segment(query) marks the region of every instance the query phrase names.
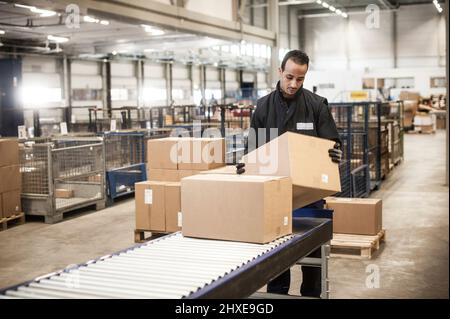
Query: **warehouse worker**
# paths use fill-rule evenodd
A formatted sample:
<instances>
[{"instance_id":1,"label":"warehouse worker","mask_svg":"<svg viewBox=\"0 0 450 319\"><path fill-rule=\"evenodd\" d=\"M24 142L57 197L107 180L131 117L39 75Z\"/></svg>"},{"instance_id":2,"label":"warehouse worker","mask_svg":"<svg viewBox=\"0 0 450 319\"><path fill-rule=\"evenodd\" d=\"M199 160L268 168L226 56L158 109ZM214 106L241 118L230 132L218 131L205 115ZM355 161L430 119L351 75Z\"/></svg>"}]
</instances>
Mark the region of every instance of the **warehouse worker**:
<instances>
[{"instance_id":1,"label":"warehouse worker","mask_svg":"<svg viewBox=\"0 0 450 319\"><path fill-rule=\"evenodd\" d=\"M257 143L258 129L266 129L266 138L265 143L278 136L269 136L269 128L277 128L279 136L288 131L332 140L336 142L333 149L329 149L329 156L333 162L340 163L342 157L341 144L335 122L332 116L326 99L303 88L303 84L309 65L309 57L303 52L299 50L293 50L286 54L279 69L280 79L275 90L257 101L257 106L251 120L251 128L255 131ZM302 266L303 280L300 291L303 296L320 297L321 289L321 272L320 268ZM287 294L290 286L290 270L288 270L267 284L267 292L272 293ZM244 164L237 164L237 174L245 172ZM307 207L323 208L323 200ZM320 257L320 248L312 253L309 257Z\"/></svg>"}]
</instances>

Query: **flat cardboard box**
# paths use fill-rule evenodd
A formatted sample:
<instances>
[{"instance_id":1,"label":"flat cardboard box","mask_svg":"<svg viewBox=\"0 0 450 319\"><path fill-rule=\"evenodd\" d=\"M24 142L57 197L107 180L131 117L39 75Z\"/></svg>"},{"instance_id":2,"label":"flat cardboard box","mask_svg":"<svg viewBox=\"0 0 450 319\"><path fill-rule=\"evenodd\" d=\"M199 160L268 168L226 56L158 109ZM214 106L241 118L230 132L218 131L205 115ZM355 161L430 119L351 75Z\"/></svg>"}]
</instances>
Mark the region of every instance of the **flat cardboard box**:
<instances>
[{"instance_id":1,"label":"flat cardboard box","mask_svg":"<svg viewBox=\"0 0 450 319\"><path fill-rule=\"evenodd\" d=\"M0 139L0 167L14 165L18 165L19 163L19 151L18 140L14 139Z\"/></svg>"},{"instance_id":2,"label":"flat cardboard box","mask_svg":"<svg viewBox=\"0 0 450 319\"><path fill-rule=\"evenodd\" d=\"M326 208L334 210L333 217L333 232L336 233L352 234L367 235L375 235L379 233L382 228L382 199L345 198L328 197L326 199Z\"/></svg>"},{"instance_id":3,"label":"flat cardboard box","mask_svg":"<svg viewBox=\"0 0 450 319\"><path fill-rule=\"evenodd\" d=\"M245 174L252 175L290 176L293 186L293 208L295 209L303 207L341 191L339 168L338 164L333 163L328 153L329 149L333 148L335 142L328 140L290 132L287 132L244 156L241 161L245 163Z\"/></svg>"},{"instance_id":4,"label":"flat cardboard box","mask_svg":"<svg viewBox=\"0 0 450 319\"><path fill-rule=\"evenodd\" d=\"M164 188L165 182L159 182L145 181L135 184L135 197L136 219L136 229L152 231L159 231L164 232L166 228L165 221L165 210L164 201L165 203L164 194L165 196Z\"/></svg>"},{"instance_id":5,"label":"flat cardboard box","mask_svg":"<svg viewBox=\"0 0 450 319\"><path fill-rule=\"evenodd\" d=\"M165 188L165 214L166 232L173 232L180 231L182 226L181 203L181 183L166 183Z\"/></svg>"},{"instance_id":6,"label":"flat cardboard box","mask_svg":"<svg viewBox=\"0 0 450 319\"><path fill-rule=\"evenodd\" d=\"M178 162L178 168L185 170L209 170L225 166L225 142L223 138L179 138L180 150L180 158Z\"/></svg>"},{"instance_id":7,"label":"flat cardboard box","mask_svg":"<svg viewBox=\"0 0 450 319\"><path fill-rule=\"evenodd\" d=\"M0 193L2 193L18 189L21 189L21 180L20 169L19 165L12 165L8 166L0 167Z\"/></svg>"},{"instance_id":8,"label":"flat cardboard box","mask_svg":"<svg viewBox=\"0 0 450 319\"><path fill-rule=\"evenodd\" d=\"M164 181L179 182L180 178L178 170L170 169L160 169L148 168L147 171L147 180L150 181Z\"/></svg>"},{"instance_id":9,"label":"flat cardboard box","mask_svg":"<svg viewBox=\"0 0 450 319\"><path fill-rule=\"evenodd\" d=\"M265 243L270 242L278 238L292 233L292 183L289 177L275 176L262 176L215 174L200 174L185 178L181 182L182 230L183 236L255 243Z\"/></svg>"},{"instance_id":10,"label":"flat cardboard box","mask_svg":"<svg viewBox=\"0 0 450 319\"><path fill-rule=\"evenodd\" d=\"M152 139L148 140L147 145L147 162L148 168L159 169L171 169L175 170L178 169L178 144L179 138L171 137L166 138L158 139Z\"/></svg>"},{"instance_id":11,"label":"flat cardboard box","mask_svg":"<svg viewBox=\"0 0 450 319\"><path fill-rule=\"evenodd\" d=\"M74 197L74 192L73 190L65 189L55 189L55 197L58 198L70 198Z\"/></svg>"},{"instance_id":12,"label":"flat cardboard box","mask_svg":"<svg viewBox=\"0 0 450 319\"><path fill-rule=\"evenodd\" d=\"M21 212L21 190L19 189L17 190L9 191L1 194L2 200L1 199L2 205L3 217L6 218L17 214Z\"/></svg>"}]
</instances>

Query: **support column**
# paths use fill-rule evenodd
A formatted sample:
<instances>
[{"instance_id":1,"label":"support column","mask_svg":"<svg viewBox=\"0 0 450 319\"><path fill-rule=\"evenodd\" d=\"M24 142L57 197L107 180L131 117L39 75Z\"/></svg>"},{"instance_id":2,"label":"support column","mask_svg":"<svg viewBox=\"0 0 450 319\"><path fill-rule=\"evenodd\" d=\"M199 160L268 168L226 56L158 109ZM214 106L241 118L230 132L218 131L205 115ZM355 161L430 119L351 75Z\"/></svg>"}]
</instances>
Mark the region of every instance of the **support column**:
<instances>
[{"instance_id":1,"label":"support column","mask_svg":"<svg viewBox=\"0 0 450 319\"><path fill-rule=\"evenodd\" d=\"M275 39L274 44L271 49L271 61L269 75L269 86L274 89L278 80L278 69L280 64L279 57L279 43L280 39L279 30L279 5L278 7L279 1L277 0L272 0L268 2L268 30L275 32Z\"/></svg>"}]
</instances>

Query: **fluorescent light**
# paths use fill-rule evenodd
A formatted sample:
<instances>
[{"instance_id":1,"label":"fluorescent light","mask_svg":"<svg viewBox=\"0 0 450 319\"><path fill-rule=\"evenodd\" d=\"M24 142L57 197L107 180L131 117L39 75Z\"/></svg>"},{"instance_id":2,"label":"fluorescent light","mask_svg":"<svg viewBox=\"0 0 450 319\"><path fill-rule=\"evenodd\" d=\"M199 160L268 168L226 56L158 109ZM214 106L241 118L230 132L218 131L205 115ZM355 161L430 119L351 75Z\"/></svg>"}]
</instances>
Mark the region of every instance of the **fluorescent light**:
<instances>
[{"instance_id":1,"label":"fluorescent light","mask_svg":"<svg viewBox=\"0 0 450 319\"><path fill-rule=\"evenodd\" d=\"M50 10L40 9L33 6L24 5L18 4L14 4L15 7L29 9L31 12L40 14L41 17L49 17L53 16L57 14L56 12Z\"/></svg>"},{"instance_id":2,"label":"fluorescent light","mask_svg":"<svg viewBox=\"0 0 450 319\"><path fill-rule=\"evenodd\" d=\"M165 34L166 33L162 30L149 25L141 24L141 27L143 27L145 31L145 32L149 33L154 36L157 36Z\"/></svg>"},{"instance_id":3,"label":"fluorescent light","mask_svg":"<svg viewBox=\"0 0 450 319\"><path fill-rule=\"evenodd\" d=\"M342 13L343 12L339 9L336 9L336 14L341 15Z\"/></svg>"},{"instance_id":4,"label":"fluorescent light","mask_svg":"<svg viewBox=\"0 0 450 319\"><path fill-rule=\"evenodd\" d=\"M0 35L4 35L5 33L5 31L4 30L0 30Z\"/></svg>"},{"instance_id":5,"label":"fluorescent light","mask_svg":"<svg viewBox=\"0 0 450 319\"><path fill-rule=\"evenodd\" d=\"M333 6L330 6L329 9L330 11L335 12L336 10L337 9Z\"/></svg>"},{"instance_id":6,"label":"fluorescent light","mask_svg":"<svg viewBox=\"0 0 450 319\"><path fill-rule=\"evenodd\" d=\"M329 8L329 4L325 2L322 2L322 6L325 8Z\"/></svg>"},{"instance_id":7,"label":"fluorescent light","mask_svg":"<svg viewBox=\"0 0 450 319\"><path fill-rule=\"evenodd\" d=\"M316 3L321 4L322 4L322 1L321 0L317 0Z\"/></svg>"},{"instance_id":8,"label":"fluorescent light","mask_svg":"<svg viewBox=\"0 0 450 319\"><path fill-rule=\"evenodd\" d=\"M438 12L441 13L443 10L438 1L437 0L433 0L433 4L434 4Z\"/></svg>"},{"instance_id":9,"label":"fluorescent light","mask_svg":"<svg viewBox=\"0 0 450 319\"><path fill-rule=\"evenodd\" d=\"M342 15L342 17L346 18L349 16L345 13L340 14Z\"/></svg>"},{"instance_id":10,"label":"fluorescent light","mask_svg":"<svg viewBox=\"0 0 450 319\"><path fill-rule=\"evenodd\" d=\"M84 16L83 19L85 22L94 23L98 23L99 21L99 20L89 16Z\"/></svg>"},{"instance_id":11,"label":"fluorescent light","mask_svg":"<svg viewBox=\"0 0 450 319\"><path fill-rule=\"evenodd\" d=\"M69 41L69 39L64 37L60 37L51 35L48 35L47 39L50 41L53 41L57 43L64 43Z\"/></svg>"},{"instance_id":12,"label":"fluorescent light","mask_svg":"<svg viewBox=\"0 0 450 319\"><path fill-rule=\"evenodd\" d=\"M95 23L104 25L108 25L111 23L107 20L101 20L94 17L88 16L84 16L83 18L84 22L93 23Z\"/></svg>"}]
</instances>

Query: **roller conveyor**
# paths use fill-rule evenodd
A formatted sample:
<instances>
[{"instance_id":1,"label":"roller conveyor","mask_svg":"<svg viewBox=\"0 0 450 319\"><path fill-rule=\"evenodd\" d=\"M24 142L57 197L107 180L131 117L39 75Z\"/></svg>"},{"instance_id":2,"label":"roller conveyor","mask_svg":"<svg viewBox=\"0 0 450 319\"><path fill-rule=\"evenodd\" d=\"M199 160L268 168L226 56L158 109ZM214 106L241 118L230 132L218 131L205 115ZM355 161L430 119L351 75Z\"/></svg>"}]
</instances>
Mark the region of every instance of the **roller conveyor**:
<instances>
[{"instance_id":1,"label":"roller conveyor","mask_svg":"<svg viewBox=\"0 0 450 319\"><path fill-rule=\"evenodd\" d=\"M313 218L293 218L294 233L264 245L226 241L211 240L183 237L180 232L162 237L80 265L41 277L20 285L6 289L0 293L0 298L156 298L162 299L195 298L246 298L265 285L268 281L287 269L316 249L327 243L332 238L332 224L329 219Z\"/></svg>"}]
</instances>

